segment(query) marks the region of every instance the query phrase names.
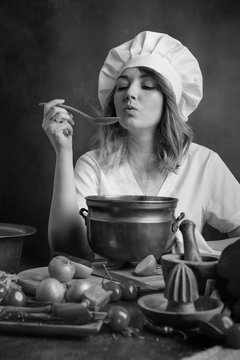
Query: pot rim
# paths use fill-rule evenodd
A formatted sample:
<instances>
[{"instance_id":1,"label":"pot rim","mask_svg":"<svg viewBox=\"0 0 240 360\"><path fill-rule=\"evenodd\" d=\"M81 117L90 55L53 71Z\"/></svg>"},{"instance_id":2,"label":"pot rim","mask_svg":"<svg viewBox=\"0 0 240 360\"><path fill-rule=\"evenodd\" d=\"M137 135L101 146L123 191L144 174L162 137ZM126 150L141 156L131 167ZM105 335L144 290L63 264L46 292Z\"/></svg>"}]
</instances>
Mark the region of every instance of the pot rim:
<instances>
[{"instance_id":1,"label":"pot rim","mask_svg":"<svg viewBox=\"0 0 240 360\"><path fill-rule=\"evenodd\" d=\"M171 197L155 196L133 195L123 195L119 196L107 195L96 195L92 196L86 196L86 200L88 205L91 205L91 203L96 203L99 205L110 205L110 204L114 205L127 206L125 205L150 204L173 205L177 204L178 200L178 198Z\"/></svg>"},{"instance_id":2,"label":"pot rim","mask_svg":"<svg viewBox=\"0 0 240 360\"><path fill-rule=\"evenodd\" d=\"M27 225L22 225L10 223L0 223L0 240L2 240L10 238L21 238L26 236L31 235L37 232L37 230L35 227Z\"/></svg>"}]
</instances>

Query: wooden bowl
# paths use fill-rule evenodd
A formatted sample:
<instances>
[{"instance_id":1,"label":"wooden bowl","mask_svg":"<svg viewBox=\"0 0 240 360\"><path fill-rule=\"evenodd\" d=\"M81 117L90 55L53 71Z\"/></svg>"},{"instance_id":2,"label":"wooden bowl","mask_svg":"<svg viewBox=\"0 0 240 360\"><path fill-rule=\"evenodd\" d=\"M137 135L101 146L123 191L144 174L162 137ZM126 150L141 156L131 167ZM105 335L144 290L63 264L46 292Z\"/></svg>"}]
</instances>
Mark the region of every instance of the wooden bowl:
<instances>
[{"instance_id":1,"label":"wooden bowl","mask_svg":"<svg viewBox=\"0 0 240 360\"><path fill-rule=\"evenodd\" d=\"M199 326L199 321L208 321L215 315L221 312L223 308L223 303L219 300L215 298L200 296L194 303L195 307L197 311L192 313L176 312L169 312L165 311L168 301L161 292L160 293L152 294L141 297L138 301L138 304L147 318L156 324L163 326L169 326L178 329L194 328Z\"/></svg>"},{"instance_id":2,"label":"wooden bowl","mask_svg":"<svg viewBox=\"0 0 240 360\"><path fill-rule=\"evenodd\" d=\"M0 270L4 271L8 273L17 273L21 257L23 242L24 237L30 235L34 234L37 230L33 227L29 226L21 225L6 223L0 223Z\"/></svg>"}]
</instances>

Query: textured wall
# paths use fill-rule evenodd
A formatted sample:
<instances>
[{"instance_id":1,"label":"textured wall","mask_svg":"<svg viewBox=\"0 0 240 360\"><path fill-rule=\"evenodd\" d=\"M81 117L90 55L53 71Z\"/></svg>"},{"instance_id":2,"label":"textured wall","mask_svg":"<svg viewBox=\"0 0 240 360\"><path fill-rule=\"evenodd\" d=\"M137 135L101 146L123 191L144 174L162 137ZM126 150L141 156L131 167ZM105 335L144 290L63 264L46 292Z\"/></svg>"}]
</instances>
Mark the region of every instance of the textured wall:
<instances>
[{"instance_id":1,"label":"textured wall","mask_svg":"<svg viewBox=\"0 0 240 360\"><path fill-rule=\"evenodd\" d=\"M145 30L165 32L182 41L198 59L204 76L204 97L197 111L192 115L190 122L195 132L196 141L215 150L220 154L236 177L240 180L239 156L240 152L239 132L240 92L240 47L239 43L240 23L240 3L236 0L201 0L137 0L0 0L0 102L1 106L0 147L1 172L0 181L0 221L32 225L38 228L38 233L24 242L24 253L28 256L45 261L48 257L49 251L47 241L47 225L51 196L55 155L48 140L41 129L42 111L36 104L40 101L44 101L54 98L65 98L67 103L89 111L98 105L96 88L98 73L108 50L112 47L128 40L139 32ZM74 160L87 149L88 140L95 130L94 126L87 125L83 119L75 125L74 152Z\"/></svg>"}]
</instances>

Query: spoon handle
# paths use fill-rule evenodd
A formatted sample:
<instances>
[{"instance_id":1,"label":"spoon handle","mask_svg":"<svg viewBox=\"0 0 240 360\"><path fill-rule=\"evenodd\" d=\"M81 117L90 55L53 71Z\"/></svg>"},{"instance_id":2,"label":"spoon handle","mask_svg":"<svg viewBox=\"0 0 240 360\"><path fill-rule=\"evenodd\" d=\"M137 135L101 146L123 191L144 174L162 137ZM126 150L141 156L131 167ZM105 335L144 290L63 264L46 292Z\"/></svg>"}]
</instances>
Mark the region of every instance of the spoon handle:
<instances>
[{"instance_id":1,"label":"spoon handle","mask_svg":"<svg viewBox=\"0 0 240 360\"><path fill-rule=\"evenodd\" d=\"M108 125L113 124L119 121L119 117L112 117L98 116L96 117L90 116L83 112L73 107L63 104L59 104L55 106L57 106L74 112L81 115L86 118L89 122L95 125ZM47 103L44 102L42 102L37 105L42 106L43 106Z\"/></svg>"},{"instance_id":2,"label":"spoon handle","mask_svg":"<svg viewBox=\"0 0 240 360\"><path fill-rule=\"evenodd\" d=\"M63 104L58 104L57 106L65 109L71 111L75 112L89 119L92 119L92 117L77 109L73 107ZM47 103L42 102L42 103L37 104L40 106L43 106Z\"/></svg>"}]
</instances>

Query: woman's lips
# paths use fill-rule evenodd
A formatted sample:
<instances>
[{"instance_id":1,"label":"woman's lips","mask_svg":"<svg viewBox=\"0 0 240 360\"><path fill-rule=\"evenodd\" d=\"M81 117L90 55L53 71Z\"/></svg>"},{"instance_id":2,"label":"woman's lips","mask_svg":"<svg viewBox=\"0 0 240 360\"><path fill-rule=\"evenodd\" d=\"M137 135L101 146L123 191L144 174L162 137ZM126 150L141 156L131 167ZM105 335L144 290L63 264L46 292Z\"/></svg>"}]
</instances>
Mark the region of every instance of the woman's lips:
<instances>
[{"instance_id":1,"label":"woman's lips","mask_svg":"<svg viewBox=\"0 0 240 360\"><path fill-rule=\"evenodd\" d=\"M133 115L137 112L137 108L136 108L132 106L127 106L126 108L125 106L124 112L128 114L129 115Z\"/></svg>"}]
</instances>

